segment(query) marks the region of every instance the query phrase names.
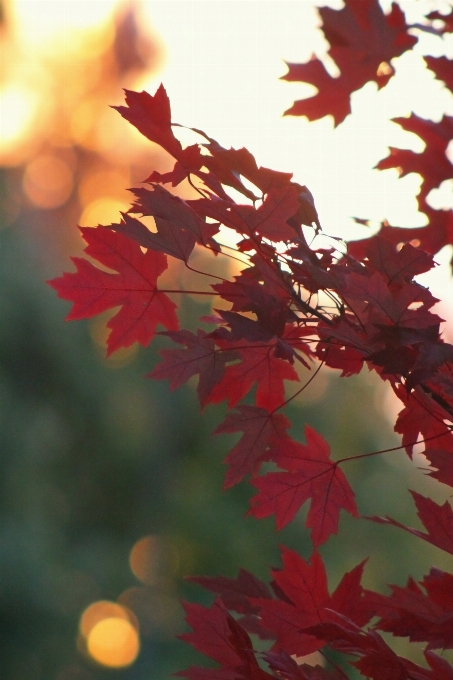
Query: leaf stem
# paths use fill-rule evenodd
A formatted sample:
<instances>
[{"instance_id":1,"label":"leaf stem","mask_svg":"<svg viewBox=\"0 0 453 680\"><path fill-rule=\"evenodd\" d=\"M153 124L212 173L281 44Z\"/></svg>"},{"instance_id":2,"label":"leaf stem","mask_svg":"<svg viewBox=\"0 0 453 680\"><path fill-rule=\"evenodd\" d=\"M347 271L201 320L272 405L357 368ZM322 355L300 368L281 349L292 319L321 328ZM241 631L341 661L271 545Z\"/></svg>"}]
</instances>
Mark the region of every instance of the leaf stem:
<instances>
[{"instance_id":1,"label":"leaf stem","mask_svg":"<svg viewBox=\"0 0 453 680\"><path fill-rule=\"evenodd\" d=\"M409 443L386 449L359 455L347 457L340 459L335 463L338 465L347 461L356 460L382 454L395 451L400 450L409 446L413 446L445 436L453 430L453 426L446 426L449 430L448 432L440 433L439 434Z\"/></svg>"}]
</instances>

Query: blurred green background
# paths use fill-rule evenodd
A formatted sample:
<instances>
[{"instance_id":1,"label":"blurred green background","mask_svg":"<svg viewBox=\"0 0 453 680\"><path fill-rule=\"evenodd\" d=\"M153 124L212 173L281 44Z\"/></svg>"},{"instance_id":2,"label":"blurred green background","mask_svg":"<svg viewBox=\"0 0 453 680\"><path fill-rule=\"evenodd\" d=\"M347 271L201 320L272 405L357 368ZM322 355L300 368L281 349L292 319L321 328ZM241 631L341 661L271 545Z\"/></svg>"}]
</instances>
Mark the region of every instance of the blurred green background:
<instances>
[{"instance_id":1,"label":"blurred green background","mask_svg":"<svg viewBox=\"0 0 453 680\"><path fill-rule=\"evenodd\" d=\"M226 412L222 406L199 413L193 384L171 394L166 383L144 379L158 359L158 349L168 345L162 338L146 350L135 347L105 359L106 317L87 322L63 323L70 306L57 298L44 281L72 268L67 256L81 253L82 243L75 224L93 225L114 220L129 201L125 187L134 185L155 169L166 171L168 162L135 137L107 105L121 100L121 87L132 87L139 73L159 67L159 42L141 32L133 5L125 6L94 32L81 32L79 47L61 44L39 64L25 65L47 94L39 124L17 126L24 105L27 112L26 92L12 91L17 114L12 123L1 121L6 142L2 152L0 238L0 646L1 680L161 680L202 658L174 637L185 630L180 599L209 603L211 596L183 579L187 575L235 575L241 566L267 580L270 566L279 566L279 543L295 548L307 559L312 551L302 511L294 523L277 535L273 519L258 522L244 516L252 489L246 484L222 494L223 461L235 438L209 436ZM336 458L397 445L390 423L396 404L372 374L342 381L334 371L322 374L288 411L298 438L307 422L327 437ZM409 573L419 579L432 563L447 568L443 554L394 529L343 516L339 535L322 548L333 589L343 573L369 555L365 584L383 590L388 582L403 583ZM362 514L388 514L413 525L416 521L407 486L439 496L439 490L400 452L344 466ZM20 63L16 27L9 20L7 4L2 5L3 86ZM118 649L98 658L89 631L108 617L127 622L118 633ZM189 328L212 307L187 298L183 303L182 317ZM398 643L398 651L411 656L403 640ZM121 650L126 632L129 636L124 657Z\"/></svg>"}]
</instances>

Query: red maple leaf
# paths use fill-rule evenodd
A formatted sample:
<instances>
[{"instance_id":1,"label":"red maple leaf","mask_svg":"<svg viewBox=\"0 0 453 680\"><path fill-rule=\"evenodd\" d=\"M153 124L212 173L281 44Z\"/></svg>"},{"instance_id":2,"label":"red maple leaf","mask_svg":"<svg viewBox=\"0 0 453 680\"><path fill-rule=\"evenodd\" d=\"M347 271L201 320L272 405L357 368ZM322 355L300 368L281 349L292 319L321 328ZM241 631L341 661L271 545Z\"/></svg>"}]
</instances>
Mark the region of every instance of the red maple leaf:
<instances>
[{"instance_id":1,"label":"red maple leaf","mask_svg":"<svg viewBox=\"0 0 453 680\"><path fill-rule=\"evenodd\" d=\"M107 356L121 347L127 347L136 342L146 346L154 337L158 323L170 330L177 330L179 325L175 311L176 305L157 286L157 279L167 267L167 257L162 253L150 251L143 253L138 245L120 233L116 233L104 227L80 228L87 245L85 253L116 273L109 273L95 266L84 258L71 258L77 268L77 273L66 273L61 277L48 282L57 290L59 297L74 302L73 306L67 317L67 320L89 318L113 307L122 307L106 324L111 330L107 343Z\"/></svg>"},{"instance_id":2,"label":"red maple leaf","mask_svg":"<svg viewBox=\"0 0 453 680\"><path fill-rule=\"evenodd\" d=\"M380 618L375 627L386 632L391 632L394 636L407 637L412 641L429 643L427 649L439 648L448 649L453 647L453 576L433 567L420 583L423 589L411 578L406 587L391 585L392 594L387 596L374 593L368 598L372 601L376 613Z\"/></svg>"},{"instance_id":3,"label":"red maple leaf","mask_svg":"<svg viewBox=\"0 0 453 680\"><path fill-rule=\"evenodd\" d=\"M431 667L433 672L431 676L432 680L453 680L453 667L444 659L435 654L431 651L425 651L424 654L426 659ZM415 680L419 679L415 677ZM425 680L423 677L421 680Z\"/></svg>"},{"instance_id":4,"label":"red maple leaf","mask_svg":"<svg viewBox=\"0 0 453 680\"><path fill-rule=\"evenodd\" d=\"M409 150L390 147L390 155L378 163L375 167L380 170L391 168L399 168L400 178L412 172L422 175L423 182L420 192L421 199L425 199L431 190L438 187L443 181L453 178L453 166L446 154L447 148L453 136L453 117L444 115L440 122L436 123L432 121L423 119L413 113L408 118L400 117L391 119L405 130L413 133L420 137L425 143L425 148L420 154Z\"/></svg>"},{"instance_id":5,"label":"red maple leaf","mask_svg":"<svg viewBox=\"0 0 453 680\"><path fill-rule=\"evenodd\" d=\"M440 404L427 392L420 387L416 387L412 393L408 395L404 387L400 386L393 389L405 406L398 415L394 428L396 432L402 434L402 443L408 455L412 458L413 447L417 441L419 434L432 445L435 441L436 446L453 450L453 435L450 427L443 422L452 419L452 414L443 407L449 404Z\"/></svg>"},{"instance_id":6,"label":"red maple leaf","mask_svg":"<svg viewBox=\"0 0 453 680\"><path fill-rule=\"evenodd\" d=\"M184 603L187 616L186 621L193 628L193 632L180 635L181 639L187 641L199 651L216 661L226 668L235 668L242 665L244 658L255 661L251 644L247 634L243 630L243 647L238 646L236 637L232 633L230 622L234 621L218 600L209 609L196 604Z\"/></svg>"},{"instance_id":7,"label":"red maple leaf","mask_svg":"<svg viewBox=\"0 0 453 680\"><path fill-rule=\"evenodd\" d=\"M237 579L233 579L221 576L213 577L189 577L189 580L196 583L218 595L227 609L233 611L243 614L257 613L260 609L250 601L253 598L270 598L271 594L267 585L251 573L244 569L240 569Z\"/></svg>"},{"instance_id":8,"label":"red maple leaf","mask_svg":"<svg viewBox=\"0 0 453 680\"><path fill-rule=\"evenodd\" d=\"M173 134L172 128L170 103L165 89L161 83L154 96L144 91L140 93L125 89L126 101L126 106L116 106L112 107L141 132L145 137L159 145L174 157L178 162L171 176L174 186L184 179L190 171L198 172L204 162L197 144L183 150L181 144Z\"/></svg>"},{"instance_id":9,"label":"red maple leaf","mask_svg":"<svg viewBox=\"0 0 453 680\"><path fill-rule=\"evenodd\" d=\"M427 533L408 527L389 517L368 517L373 521L383 524L389 524L401 528L417 537L421 538L447 552L453 555L453 509L447 500L442 506L438 505L432 500L421 495L414 491L410 491L415 501L419 517L426 529Z\"/></svg>"},{"instance_id":10,"label":"red maple leaf","mask_svg":"<svg viewBox=\"0 0 453 680\"><path fill-rule=\"evenodd\" d=\"M194 631L178 636L202 653L221 664L221 668L212 670L206 673L206 669L192 667L176 674L194 680L208 680L212 678L219 680L273 680L274 676L270 675L259 667L250 638L242 626L223 607L220 600L216 600L210 609L196 604L183 603L187 614L186 621Z\"/></svg>"},{"instance_id":11,"label":"red maple leaf","mask_svg":"<svg viewBox=\"0 0 453 680\"><path fill-rule=\"evenodd\" d=\"M443 448L427 447L424 452L424 454L429 461L431 466L438 469L429 471L430 476L445 484L453 487L453 447L449 448L447 447Z\"/></svg>"},{"instance_id":12,"label":"red maple leaf","mask_svg":"<svg viewBox=\"0 0 453 680\"><path fill-rule=\"evenodd\" d=\"M284 650L292 654L303 655L308 654L324 646L325 642L322 637L316 638L304 630L321 622L331 620L333 611L344 617L352 613L352 620L359 625L367 624L375 610L367 604L365 592L360 584L365 562L356 566L352 571L345 574L333 594L329 595L326 571L321 556L315 552L308 563L298 553L283 546L282 551L283 569L273 569L274 587L280 599L257 599L251 601L260 606L260 618L265 628L277 638L272 651Z\"/></svg>"},{"instance_id":13,"label":"red maple leaf","mask_svg":"<svg viewBox=\"0 0 453 680\"><path fill-rule=\"evenodd\" d=\"M228 488L236 484L249 474L256 474L263 460L268 459L268 449L272 442L283 435L290 424L287 418L282 414L273 414L262 408L246 405L239 405L236 411L228 414L225 420L215 429L214 434L243 432L243 436L230 452L224 462L230 467L225 478L224 488Z\"/></svg>"},{"instance_id":14,"label":"red maple leaf","mask_svg":"<svg viewBox=\"0 0 453 680\"><path fill-rule=\"evenodd\" d=\"M226 399L230 408L234 407L249 392L253 385L257 383L255 402L257 406L272 411L283 404L285 397L283 380L299 381L299 377L290 362L274 357L275 343L268 344L244 342L239 346L235 350L242 361L226 368L224 376L214 387L209 397L209 402L216 403Z\"/></svg>"},{"instance_id":15,"label":"red maple leaf","mask_svg":"<svg viewBox=\"0 0 453 680\"><path fill-rule=\"evenodd\" d=\"M270 453L272 460L288 472L269 473L250 482L259 489L259 493L251 499L251 508L248 512L258 518L276 514L277 529L280 529L292 520L299 509L307 500L311 501L306 525L312 529L312 539L315 546L323 544L332 533L337 533L340 510L344 509L354 516L358 516L353 492L343 472L334 461L330 460L330 447L316 431L306 425L305 433L307 445L300 444L289 437L282 437L274 442Z\"/></svg>"},{"instance_id":16,"label":"red maple leaf","mask_svg":"<svg viewBox=\"0 0 453 680\"><path fill-rule=\"evenodd\" d=\"M401 55L417 43L417 38L408 34L404 16L399 6L393 3L390 14L386 15L376 0L346 0L345 5L340 11L325 7L319 9L324 35L330 44L329 55L340 69L340 75L336 78L329 75L323 63L313 56L309 62L304 64L288 63L288 73L281 79L312 84L318 89L318 93L309 98L295 102L285 115L307 116L310 121L332 114L336 125L342 122L350 112L350 97L353 92L361 88L368 82L373 81L377 83L379 88L384 87L395 72L390 63L391 59Z\"/></svg>"},{"instance_id":17,"label":"red maple leaf","mask_svg":"<svg viewBox=\"0 0 453 680\"><path fill-rule=\"evenodd\" d=\"M204 407L210 400L210 395L213 389L222 379L224 375L226 362L240 357L234 350L220 350L216 348L214 341L203 331L199 329L196 335L189 330L171 331L162 334L185 346L185 349L165 349L160 351L163 361L155 367L148 377L160 380L170 378L170 389L174 390L186 382L194 375L199 375L199 380L197 390L201 406Z\"/></svg>"},{"instance_id":18,"label":"red maple leaf","mask_svg":"<svg viewBox=\"0 0 453 680\"><path fill-rule=\"evenodd\" d=\"M380 230L376 235L368 239L353 241L348 243L348 254L359 261L363 260L370 244L377 238L383 238L396 247L401 244L413 242L429 253L435 254L441 250L445 245L453 243L453 210L435 210L425 202L419 209L428 217L428 225L424 227L412 228L403 228L389 225L386 220L382 224Z\"/></svg>"},{"instance_id":19,"label":"red maple leaf","mask_svg":"<svg viewBox=\"0 0 453 680\"><path fill-rule=\"evenodd\" d=\"M262 167L258 167L255 158L246 148L236 149L226 149L211 139L208 147L210 155L203 158L204 163L219 179L222 183L232 187L247 197L253 200L257 198L253 192L245 186L241 180L241 176L256 186L263 194L268 193L270 189L284 186L290 183L293 174L280 172Z\"/></svg>"},{"instance_id":20,"label":"red maple leaf","mask_svg":"<svg viewBox=\"0 0 453 680\"><path fill-rule=\"evenodd\" d=\"M432 255L407 243L399 250L387 240L380 235L369 242L367 250L367 256L370 264L374 269L387 277L389 286L402 286L406 283L410 283L415 276L428 271L435 266Z\"/></svg>"},{"instance_id":21,"label":"red maple leaf","mask_svg":"<svg viewBox=\"0 0 453 680\"><path fill-rule=\"evenodd\" d=\"M429 69L435 73L437 79L443 81L449 90L453 92L453 77L451 65L451 60L446 57L441 57L425 56L424 59ZM450 14L450 19L449 32L453 32L453 10Z\"/></svg>"}]
</instances>

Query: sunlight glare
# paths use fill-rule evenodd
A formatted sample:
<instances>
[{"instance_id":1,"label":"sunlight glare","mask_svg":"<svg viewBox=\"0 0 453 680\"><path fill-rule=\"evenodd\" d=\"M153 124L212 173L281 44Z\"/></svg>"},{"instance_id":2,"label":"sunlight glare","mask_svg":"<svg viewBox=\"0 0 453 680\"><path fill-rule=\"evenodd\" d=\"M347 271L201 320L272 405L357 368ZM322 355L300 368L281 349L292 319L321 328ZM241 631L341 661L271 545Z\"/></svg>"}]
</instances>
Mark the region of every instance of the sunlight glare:
<instances>
[{"instance_id":1,"label":"sunlight glare","mask_svg":"<svg viewBox=\"0 0 453 680\"><path fill-rule=\"evenodd\" d=\"M19 84L11 84L0 90L0 162L3 165L8 163L8 157L14 164L18 161L14 152L19 142L24 146L28 138L34 134L32 127L38 108L39 100L37 94L29 87Z\"/></svg>"},{"instance_id":2,"label":"sunlight glare","mask_svg":"<svg viewBox=\"0 0 453 680\"><path fill-rule=\"evenodd\" d=\"M85 29L104 21L118 3L118 0L102 0L102 2L86 1L69 2L62 0L16 0L12 5L13 15L12 19L20 33L23 41L35 49L40 49L45 44L50 45L60 38L67 41L73 32L81 29Z\"/></svg>"}]
</instances>

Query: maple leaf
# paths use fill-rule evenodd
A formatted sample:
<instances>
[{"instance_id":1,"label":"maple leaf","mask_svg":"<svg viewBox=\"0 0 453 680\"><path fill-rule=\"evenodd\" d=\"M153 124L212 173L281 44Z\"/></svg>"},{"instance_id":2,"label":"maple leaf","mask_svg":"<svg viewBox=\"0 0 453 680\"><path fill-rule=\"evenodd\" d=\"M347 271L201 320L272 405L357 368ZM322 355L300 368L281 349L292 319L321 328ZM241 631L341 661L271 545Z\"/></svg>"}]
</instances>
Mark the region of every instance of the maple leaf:
<instances>
[{"instance_id":1,"label":"maple leaf","mask_svg":"<svg viewBox=\"0 0 453 680\"><path fill-rule=\"evenodd\" d=\"M315 552L308 563L297 553L283 546L282 551L283 568L271 571L275 582L285 598L280 600L257 599L253 602L260 606L260 618L264 627L275 635L276 641L273 650L283 649L291 654L303 655L308 654L322 647L324 643L308 634L304 634L302 630L321 621L321 612L328 602L329 598L325 568L321 556Z\"/></svg>"},{"instance_id":2,"label":"maple leaf","mask_svg":"<svg viewBox=\"0 0 453 680\"><path fill-rule=\"evenodd\" d=\"M107 342L107 356L121 347L128 347L136 341L145 346L151 341L155 334L157 325L161 324L170 330L177 330L179 325L175 312L176 305L157 286L157 279L167 267L167 257L162 253L151 251L143 253L138 245L121 234L104 227L80 229L87 244L85 253L116 273L105 272L82 258L71 258L77 269L77 273L66 273L61 277L48 282L57 292L60 297L73 302L73 306L67 317L67 320L89 318L111 308L121 306L120 310L106 324L111 330Z\"/></svg>"},{"instance_id":3,"label":"maple leaf","mask_svg":"<svg viewBox=\"0 0 453 680\"><path fill-rule=\"evenodd\" d=\"M282 187L270 188L261 205L257 210L251 205L239 205L233 202L220 199L195 199L187 202L201 215L213 219L236 231L241 235L245 235L255 240L258 235L273 241L287 241L296 240L298 235L296 230L288 224L287 220L295 215L300 207L298 186L290 185Z\"/></svg>"},{"instance_id":4,"label":"maple leaf","mask_svg":"<svg viewBox=\"0 0 453 680\"><path fill-rule=\"evenodd\" d=\"M331 114L336 125L340 124L351 111L350 104L350 97L353 92L363 87L367 82L374 81L381 89L395 73L390 63L391 59L401 55L416 44L417 38L408 34L404 16L399 6L393 3L390 14L386 15L376 0L345 0L345 6L339 11L324 6L318 10L322 20L322 29L330 47L328 53L340 70L340 74L337 78L330 76L322 62L313 55L309 62L302 64L288 63L288 73L283 76L283 80L310 83L318 89L318 93L309 98L295 102L285 115L305 116L310 120L315 120Z\"/></svg>"},{"instance_id":5,"label":"maple leaf","mask_svg":"<svg viewBox=\"0 0 453 680\"><path fill-rule=\"evenodd\" d=\"M377 238L383 238L396 247L402 244L413 242L425 251L436 255L444 246L453 242L453 212L449 210L436 210L425 204L420 209L427 215L429 224L425 227L405 228L390 226L385 220L381 225L379 232L371 238L348 242L348 254L358 261L362 261L366 254L370 244Z\"/></svg>"},{"instance_id":6,"label":"maple leaf","mask_svg":"<svg viewBox=\"0 0 453 680\"><path fill-rule=\"evenodd\" d=\"M240 356L232 350L220 350L215 347L214 341L203 331L198 328L197 335L187 330L173 331L162 333L180 344L185 345L185 349L165 349L160 351L163 361L155 367L148 377L160 380L165 379L170 379L170 389L174 390L186 382L194 375L199 375L197 390L201 406L205 406L215 385L221 381L224 375L226 362L236 359Z\"/></svg>"},{"instance_id":7,"label":"maple leaf","mask_svg":"<svg viewBox=\"0 0 453 680\"><path fill-rule=\"evenodd\" d=\"M337 533L340 510L344 509L354 516L358 516L353 492L342 471L335 462L330 460L330 448L326 441L312 428L306 425L305 432L307 445L303 445L287 437L282 437L274 442L270 454L278 466L288 471L271 473L250 481L260 492L251 499L251 508L248 513L258 518L266 517L272 514L276 515L277 529L280 529L292 520L299 509L307 500L311 501L306 525L312 529L312 539L315 546L323 544L332 533Z\"/></svg>"},{"instance_id":8,"label":"maple leaf","mask_svg":"<svg viewBox=\"0 0 453 680\"><path fill-rule=\"evenodd\" d=\"M241 180L241 176L253 183L264 195L272 188L282 187L290 183L293 174L279 172L262 167L258 167L255 158L246 148L236 149L226 149L212 139L208 147L210 155L203 158L204 163L219 179L222 183L232 187L247 197L253 200L257 198L251 190L244 186Z\"/></svg>"},{"instance_id":9,"label":"maple leaf","mask_svg":"<svg viewBox=\"0 0 453 680\"><path fill-rule=\"evenodd\" d=\"M453 448L448 449L447 447L440 449L429 447L425 449L424 454L429 461L431 466L438 469L429 471L429 475L434 478L443 483L453 487Z\"/></svg>"},{"instance_id":10,"label":"maple leaf","mask_svg":"<svg viewBox=\"0 0 453 680\"><path fill-rule=\"evenodd\" d=\"M453 575L449 574L438 569L432 568L429 574L420 582L426 593L410 578L407 587L391 586L392 594L388 596L374 594L373 603L376 608L376 613L380 618L376 627L383 631L390 632L395 636L408 637L411 641L428 643L427 649L438 648L448 649L453 647Z\"/></svg>"},{"instance_id":11,"label":"maple leaf","mask_svg":"<svg viewBox=\"0 0 453 680\"><path fill-rule=\"evenodd\" d=\"M424 59L429 69L435 73L437 79L443 81L448 89L451 91L453 90L453 78L451 66L451 60L446 57L441 57L425 56ZM453 32L453 19L451 18L453 15L453 10L450 17L450 32Z\"/></svg>"},{"instance_id":12,"label":"maple leaf","mask_svg":"<svg viewBox=\"0 0 453 680\"><path fill-rule=\"evenodd\" d=\"M207 246L216 251L218 246L212 237L217 231L217 226L204 223L194 211L181 199L159 186L154 186L153 192L143 188L131 189L137 200L126 214L122 214L123 220L118 224L111 224L108 228L125 235L144 247L161 252L182 260L186 263L196 243ZM145 216L152 216L156 224L157 233L152 232L139 220L130 216L130 213L139 213Z\"/></svg>"},{"instance_id":13,"label":"maple leaf","mask_svg":"<svg viewBox=\"0 0 453 680\"><path fill-rule=\"evenodd\" d=\"M225 300L232 302L231 312L217 311L230 325L232 331L227 337L224 333L220 335L231 339L246 338L250 340L269 340L275 335L280 336L284 333L286 322L291 315L289 308L290 296L284 291L279 291L278 297L269 293L264 285L260 284L258 267L252 267L244 271L232 281L225 281L220 284L215 284L211 287ZM257 322L245 317L236 315L236 311L250 311L256 314Z\"/></svg>"},{"instance_id":14,"label":"maple leaf","mask_svg":"<svg viewBox=\"0 0 453 680\"><path fill-rule=\"evenodd\" d=\"M405 405L398 415L394 430L402 435L402 443L408 455L412 458L413 447L420 433L425 441L435 440L437 445L450 449L453 445L453 435L450 427L443 421L452 419L452 415L428 393L418 387L409 395L402 386L394 388L395 393Z\"/></svg>"},{"instance_id":15,"label":"maple leaf","mask_svg":"<svg viewBox=\"0 0 453 680\"><path fill-rule=\"evenodd\" d=\"M423 182L420 192L421 197L425 199L431 190L438 187L443 181L453 178L453 166L446 156L446 152L450 141L453 137L453 117L444 115L440 122L436 123L432 121L423 119L413 113L408 118L400 117L391 119L405 130L413 133L420 137L425 143L425 149L420 153L416 153L410 150L390 147L390 155L378 163L375 167L380 170L391 168L398 168L401 177L413 172L422 175Z\"/></svg>"},{"instance_id":16,"label":"maple leaf","mask_svg":"<svg viewBox=\"0 0 453 680\"><path fill-rule=\"evenodd\" d=\"M234 407L249 392L253 385L257 383L255 399L256 406L266 409L270 412L282 405L285 398L283 380L300 381L294 368L287 361L274 357L274 344L265 344L245 342L235 350L242 361L226 368L223 378L215 385L209 397L209 401L214 404L226 399L230 408Z\"/></svg>"},{"instance_id":17,"label":"maple leaf","mask_svg":"<svg viewBox=\"0 0 453 680\"><path fill-rule=\"evenodd\" d=\"M388 285L403 285L411 282L414 276L427 272L435 266L432 255L407 243L399 250L391 243L380 235L377 235L374 239L370 241L366 253L370 264L374 269L387 277L388 281Z\"/></svg>"},{"instance_id":18,"label":"maple leaf","mask_svg":"<svg viewBox=\"0 0 453 680\"><path fill-rule=\"evenodd\" d=\"M213 577L189 577L190 581L194 582L211 591L218 594L226 608L231 611L235 611L242 614L254 614L258 612L259 608L251 602L251 598L270 598L271 595L267 585L251 573L244 569L240 569L237 579L233 579L221 576Z\"/></svg>"},{"instance_id":19,"label":"maple leaf","mask_svg":"<svg viewBox=\"0 0 453 680\"><path fill-rule=\"evenodd\" d=\"M221 605L220 601L216 600L210 609L195 604L183 603L187 615L186 620L193 629L193 632L180 635L180 639L186 641L202 653L221 664L225 669L240 670L242 666L259 668L253 650L249 636L246 632Z\"/></svg>"},{"instance_id":20,"label":"maple leaf","mask_svg":"<svg viewBox=\"0 0 453 680\"><path fill-rule=\"evenodd\" d=\"M325 640L304 631L321 622L330 620L334 612L346 617L350 611L354 614L352 620L362 625L369 621L374 612L366 603L365 592L360 584L364 561L350 572L344 575L332 596L329 595L325 568L321 557L316 551L308 563L298 553L283 546L282 551L283 568L272 571L276 590L280 599L257 599L252 601L260 606L260 618L265 628L272 632L277 640L272 651L279 651L283 650L292 654L304 655L317 650L325 644ZM349 598L345 595L350 587Z\"/></svg>"},{"instance_id":21,"label":"maple leaf","mask_svg":"<svg viewBox=\"0 0 453 680\"><path fill-rule=\"evenodd\" d=\"M178 184L191 171L197 172L201 168L203 161L200 151L196 145L183 150L181 144L174 135L172 129L170 103L165 89L161 83L154 96L144 91L140 93L125 89L126 101L126 106L112 106L117 111L146 137L159 145L179 161L179 165L172 177L174 184Z\"/></svg>"},{"instance_id":22,"label":"maple leaf","mask_svg":"<svg viewBox=\"0 0 453 680\"><path fill-rule=\"evenodd\" d=\"M443 33L453 33L453 8L449 13L443 14L438 11L433 11L427 14L426 18L432 20L438 20L442 21L444 25L440 32Z\"/></svg>"},{"instance_id":23,"label":"maple leaf","mask_svg":"<svg viewBox=\"0 0 453 680\"><path fill-rule=\"evenodd\" d=\"M442 321L439 316L428 311L437 301L427 289L416 283L407 283L397 291L391 291L388 286L383 275L379 272L375 272L369 277L352 273L345 279L345 284L340 288L342 296L346 301L351 300L367 301L371 307L371 311L368 315L369 321L375 326L379 324L392 325L408 328L426 328ZM415 303L423 303L416 309L411 308Z\"/></svg>"},{"instance_id":24,"label":"maple leaf","mask_svg":"<svg viewBox=\"0 0 453 680\"><path fill-rule=\"evenodd\" d=\"M195 243L208 247L214 250L218 250L218 245L211 237L218 232L218 224L208 224L200 218L187 202L172 194L162 187L153 184L153 191L142 188L130 189L136 198L128 213L139 213L145 216L153 216L157 229L157 234L151 234L151 242L156 245L147 247L153 247L157 250L162 250L173 256L186 261ZM192 248L186 253L190 246L191 241L193 241ZM165 247L170 248L168 252Z\"/></svg>"},{"instance_id":25,"label":"maple leaf","mask_svg":"<svg viewBox=\"0 0 453 680\"><path fill-rule=\"evenodd\" d=\"M224 462L230 467L225 478L224 488L228 488L236 484L249 474L256 474L263 460L268 459L268 448L272 442L282 436L290 424L287 418L282 414L270 413L265 409L247 405L239 405L235 412L229 413L224 421L215 429L214 434L243 432L243 436L230 452Z\"/></svg>"},{"instance_id":26,"label":"maple leaf","mask_svg":"<svg viewBox=\"0 0 453 680\"><path fill-rule=\"evenodd\" d=\"M393 651L376 631L370 630L365 632L361 630L345 617L338 617L338 621L329 621L318 624L307 629L308 632L329 642L333 648L345 653L360 656L359 660L352 663L364 676L373 680L411 680L414 676L409 674L408 665L411 672L424 669L408 660L398 656Z\"/></svg>"},{"instance_id":27,"label":"maple leaf","mask_svg":"<svg viewBox=\"0 0 453 680\"><path fill-rule=\"evenodd\" d=\"M399 527L453 555L453 510L447 500L442 506L438 505L433 501L411 490L410 492L415 500L419 517L426 529L427 533L408 527L389 517L382 518L373 516L367 519L383 524L389 524Z\"/></svg>"},{"instance_id":28,"label":"maple leaf","mask_svg":"<svg viewBox=\"0 0 453 680\"><path fill-rule=\"evenodd\" d=\"M433 671L432 680L453 680L453 667L444 659L435 654L430 650L424 652L425 657L431 667ZM419 680L416 677L415 680Z\"/></svg>"}]
</instances>

